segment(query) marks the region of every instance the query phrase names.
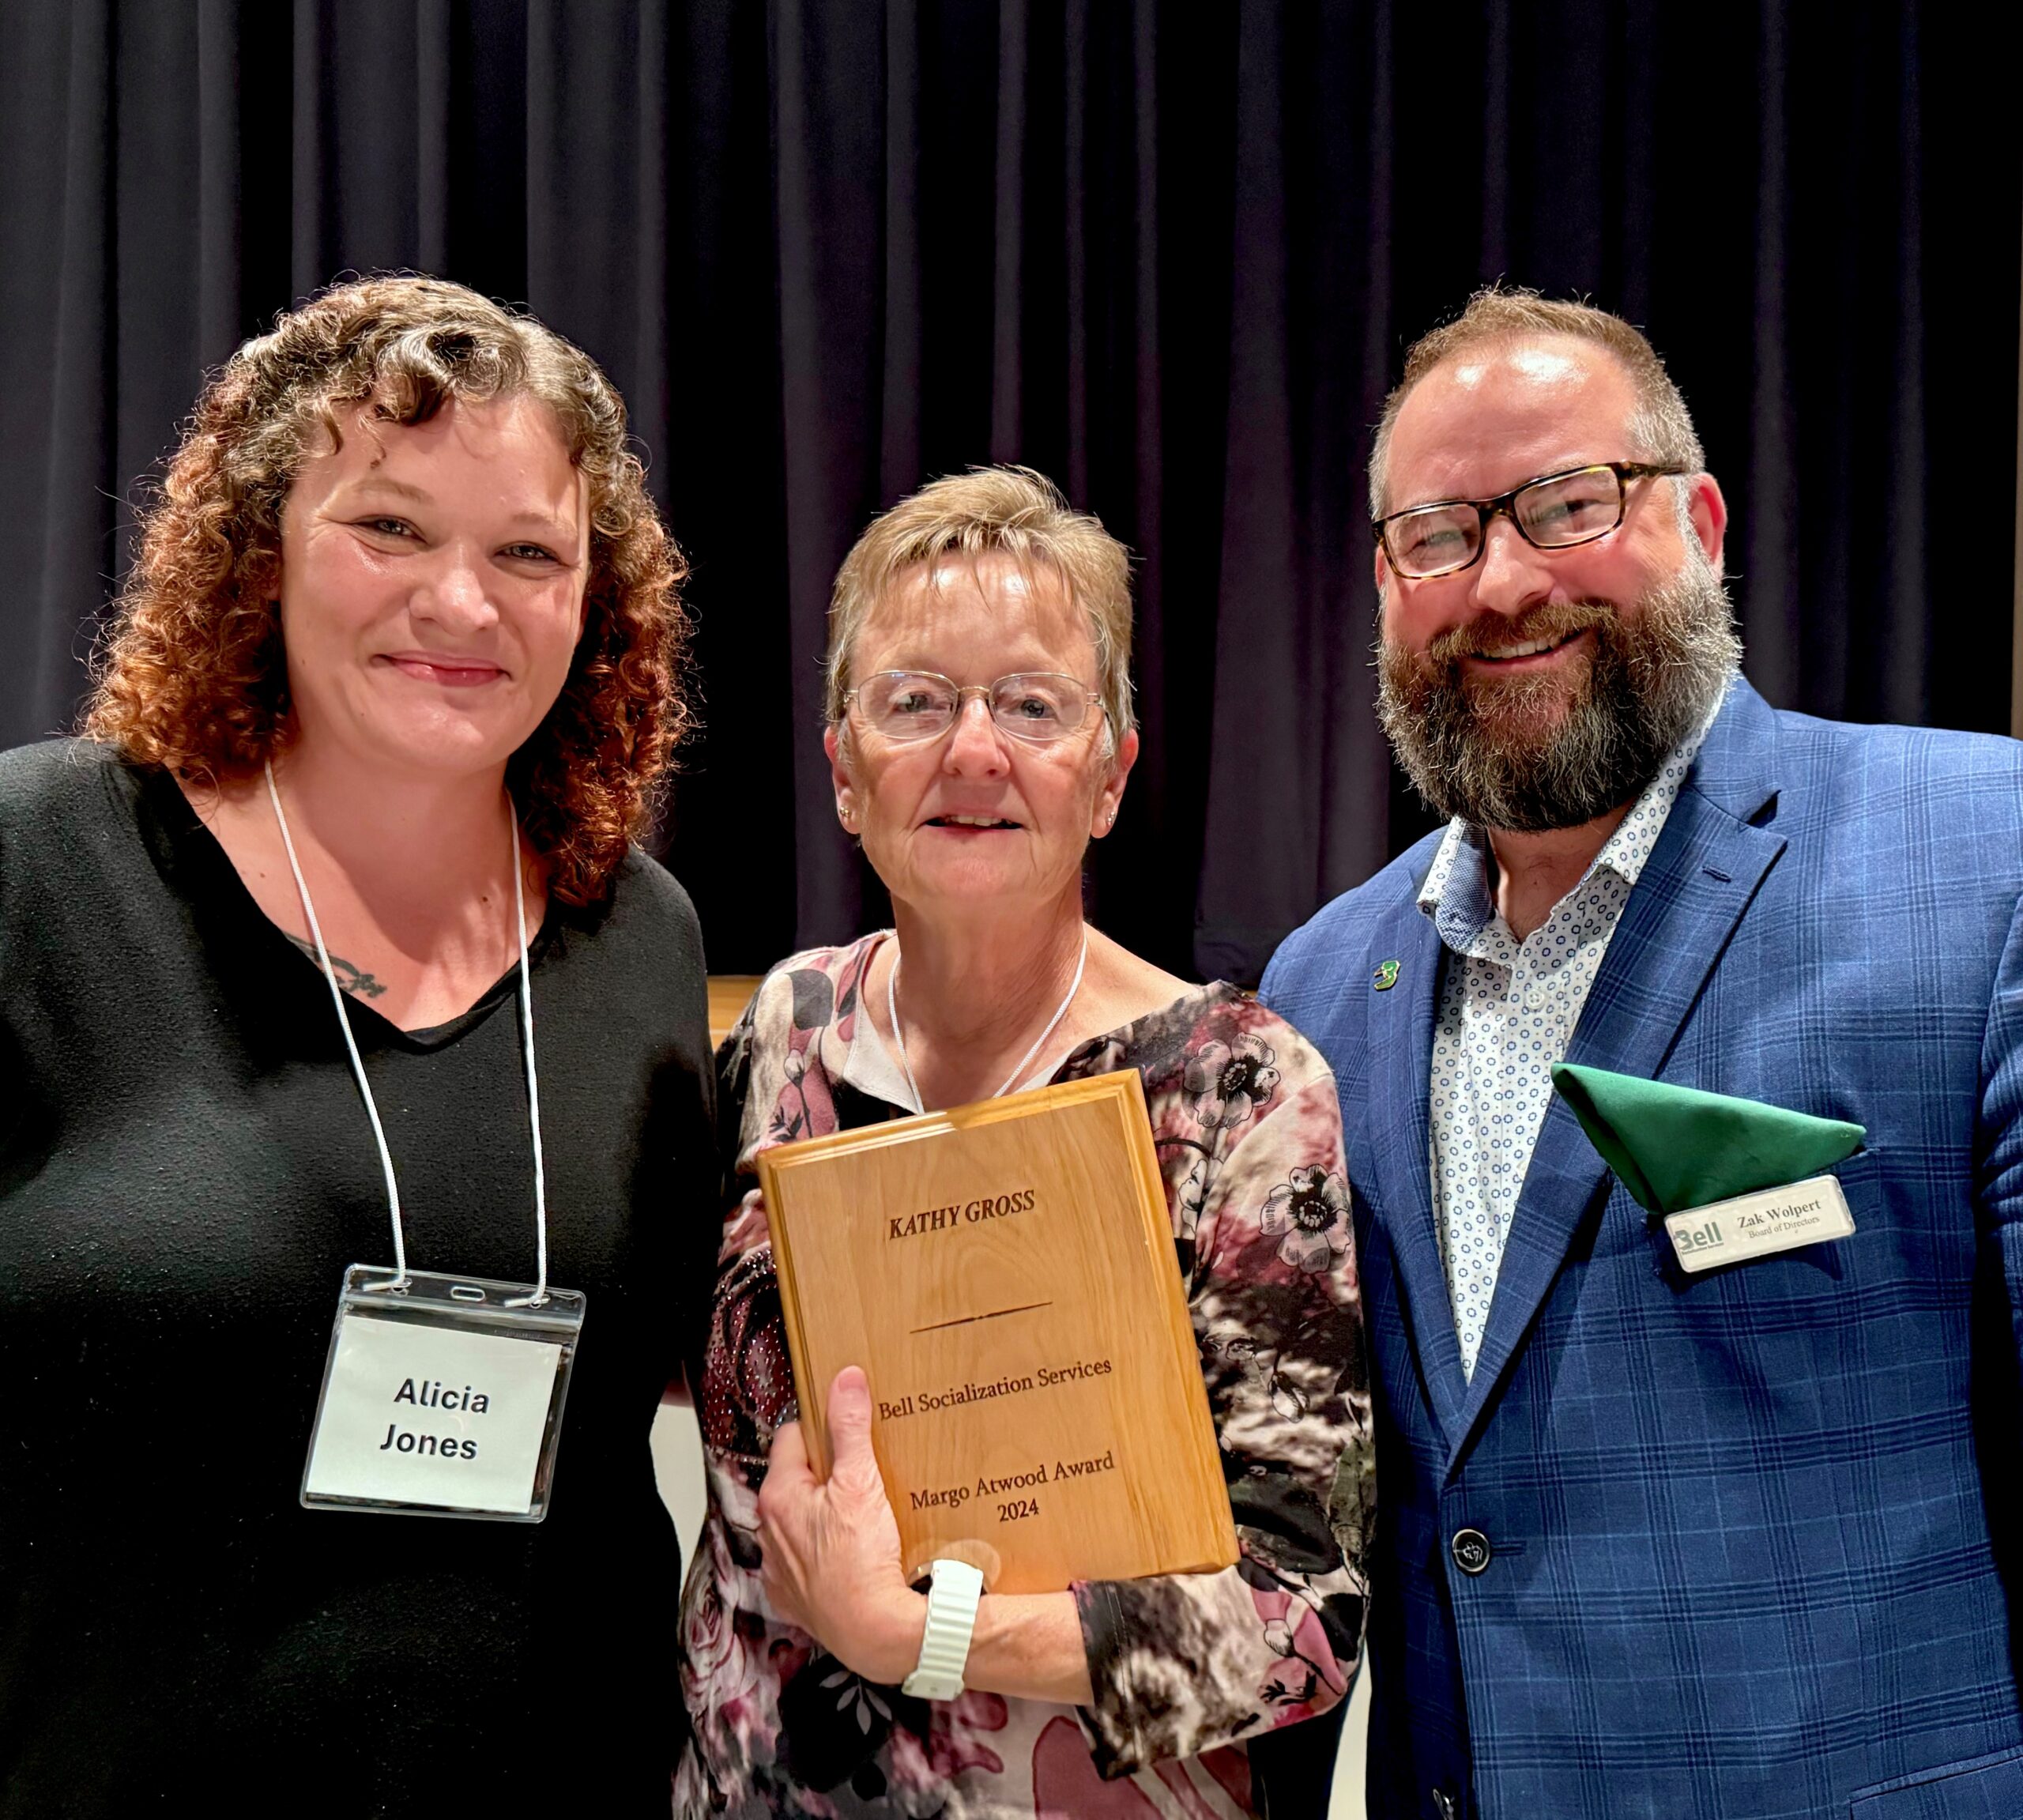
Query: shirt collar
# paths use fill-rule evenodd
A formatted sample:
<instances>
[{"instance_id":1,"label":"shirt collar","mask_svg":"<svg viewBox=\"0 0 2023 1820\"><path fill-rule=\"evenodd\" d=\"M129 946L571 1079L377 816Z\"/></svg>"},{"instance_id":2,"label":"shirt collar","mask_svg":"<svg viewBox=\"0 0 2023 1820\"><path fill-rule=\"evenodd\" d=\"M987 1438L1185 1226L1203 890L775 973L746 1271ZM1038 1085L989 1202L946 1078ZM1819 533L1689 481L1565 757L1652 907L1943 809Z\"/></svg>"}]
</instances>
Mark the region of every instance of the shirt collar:
<instances>
[{"instance_id":1,"label":"shirt collar","mask_svg":"<svg viewBox=\"0 0 2023 1820\"><path fill-rule=\"evenodd\" d=\"M876 1026L865 997L863 982L868 978L872 955L885 943L896 939L895 932L887 929L864 939L861 945L866 951L858 979L857 1006L847 1042L842 1041L833 1021L824 1034L834 1040L842 1050L839 1060L832 1054L825 1057L831 1076L869 1096L910 1113L914 1109L912 1092L893 1047Z\"/></svg>"},{"instance_id":2,"label":"shirt collar","mask_svg":"<svg viewBox=\"0 0 2023 1820\"><path fill-rule=\"evenodd\" d=\"M1444 944L1457 952L1467 953L1496 918L1486 865L1487 839L1484 829L1456 816L1448 824L1418 896L1418 908L1432 918ZM1610 871L1627 887L1634 887L1649 859L1682 783L1725 699L1726 690L1693 730L1675 748L1584 873L1576 891L1599 870Z\"/></svg>"}]
</instances>

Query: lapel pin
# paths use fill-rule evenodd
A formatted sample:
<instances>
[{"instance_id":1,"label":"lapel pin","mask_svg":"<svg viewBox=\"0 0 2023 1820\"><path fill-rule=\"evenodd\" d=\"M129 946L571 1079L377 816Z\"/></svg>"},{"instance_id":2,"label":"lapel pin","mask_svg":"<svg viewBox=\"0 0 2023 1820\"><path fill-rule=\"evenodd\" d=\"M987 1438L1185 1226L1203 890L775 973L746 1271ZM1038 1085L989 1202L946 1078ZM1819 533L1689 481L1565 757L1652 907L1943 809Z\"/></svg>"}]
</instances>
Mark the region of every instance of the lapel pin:
<instances>
[{"instance_id":1,"label":"lapel pin","mask_svg":"<svg viewBox=\"0 0 2023 1820\"><path fill-rule=\"evenodd\" d=\"M1380 992L1390 990L1396 983L1399 974L1400 963L1396 959L1387 959L1375 970L1373 982L1374 989Z\"/></svg>"}]
</instances>

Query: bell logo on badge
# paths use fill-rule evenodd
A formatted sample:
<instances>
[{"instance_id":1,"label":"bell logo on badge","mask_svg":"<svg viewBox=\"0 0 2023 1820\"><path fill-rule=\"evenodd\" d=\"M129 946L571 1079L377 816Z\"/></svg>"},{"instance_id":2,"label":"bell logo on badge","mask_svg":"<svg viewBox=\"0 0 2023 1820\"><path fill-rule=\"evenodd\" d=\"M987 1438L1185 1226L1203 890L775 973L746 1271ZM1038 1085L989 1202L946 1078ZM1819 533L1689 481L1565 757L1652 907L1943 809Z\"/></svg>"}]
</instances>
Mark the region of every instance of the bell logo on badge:
<instances>
[{"instance_id":1,"label":"bell logo on badge","mask_svg":"<svg viewBox=\"0 0 2023 1820\"><path fill-rule=\"evenodd\" d=\"M1682 1269L1690 1273L1852 1236L1856 1230L1840 1182L1829 1174L1693 1208L1667 1216L1664 1223Z\"/></svg>"}]
</instances>

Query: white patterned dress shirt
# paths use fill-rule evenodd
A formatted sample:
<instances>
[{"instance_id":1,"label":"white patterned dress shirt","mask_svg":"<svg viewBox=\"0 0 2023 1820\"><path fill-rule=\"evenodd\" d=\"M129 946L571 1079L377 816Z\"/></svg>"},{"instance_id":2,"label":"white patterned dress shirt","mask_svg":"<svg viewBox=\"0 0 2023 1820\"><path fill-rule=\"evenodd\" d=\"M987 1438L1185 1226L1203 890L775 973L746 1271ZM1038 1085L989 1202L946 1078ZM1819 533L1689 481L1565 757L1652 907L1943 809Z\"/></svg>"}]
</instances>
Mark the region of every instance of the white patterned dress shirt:
<instances>
[{"instance_id":1,"label":"white patterned dress shirt","mask_svg":"<svg viewBox=\"0 0 2023 1820\"><path fill-rule=\"evenodd\" d=\"M1433 1044L1430 1098L1433 1202L1464 1372L1472 1377L1511 1222L1551 1096L1550 1067L1563 1058L1626 903L1650 856L1713 714L1668 758L1578 882L1521 944L1494 906L1482 830L1457 819L1450 823L1417 899L1451 952L1440 995Z\"/></svg>"}]
</instances>

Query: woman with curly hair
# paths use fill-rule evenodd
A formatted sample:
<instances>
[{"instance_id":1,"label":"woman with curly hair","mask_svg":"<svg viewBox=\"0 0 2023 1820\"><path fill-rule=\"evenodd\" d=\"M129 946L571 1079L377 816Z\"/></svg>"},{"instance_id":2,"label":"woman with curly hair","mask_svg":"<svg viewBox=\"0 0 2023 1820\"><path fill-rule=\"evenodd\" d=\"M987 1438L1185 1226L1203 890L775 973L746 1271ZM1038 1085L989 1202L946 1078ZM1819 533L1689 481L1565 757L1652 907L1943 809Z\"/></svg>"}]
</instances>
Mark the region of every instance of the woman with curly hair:
<instances>
[{"instance_id":1,"label":"woman with curly hair","mask_svg":"<svg viewBox=\"0 0 2023 1820\"><path fill-rule=\"evenodd\" d=\"M684 1681L696 1734L676 1783L683 1815L944 1816L947 1820L1260 1813L1249 1744L1341 1700L1361 1652L1372 1441L1341 1129L1332 1076L1312 1046L1245 993L1174 978L1087 925L1081 886L1087 847L1112 829L1139 744L1130 707L1128 554L1029 469L989 469L934 482L873 523L839 571L831 615L827 744L838 813L891 893L896 929L789 959L768 975L719 1057L725 1153L736 1155L699 1396L710 1494L703 1539L685 1590ZM757 1155L771 1144L1124 1068L1140 1070L1242 1555L1230 1569L978 1598L960 1565L940 1562L927 1592L910 1586L870 1444L873 1390L855 1366L838 1375L827 1407L834 1470L817 1481L800 1434ZM922 1651L931 1610L941 1647L967 1650L959 1675Z\"/></svg>"},{"instance_id":2,"label":"woman with curly hair","mask_svg":"<svg viewBox=\"0 0 2023 1820\"><path fill-rule=\"evenodd\" d=\"M680 1562L652 1473L648 1433L684 1323L665 1291L706 1272L715 1176L699 935L688 898L635 842L683 725L681 560L647 497L617 395L588 356L544 328L450 283L390 277L333 288L240 349L206 389L144 522L138 560L103 646L82 737L0 757L0 1814L113 1814L205 1808L343 1815L472 1811L563 1777L570 1812L664 1814L682 1728L664 1640ZM298 1498L346 1267L401 1256L403 1269L580 1291L586 1309L542 1522L421 1520L448 1497L387 1493L393 1509L337 1513ZM418 1430L446 1387L423 1381L381 1417Z\"/></svg>"}]
</instances>

